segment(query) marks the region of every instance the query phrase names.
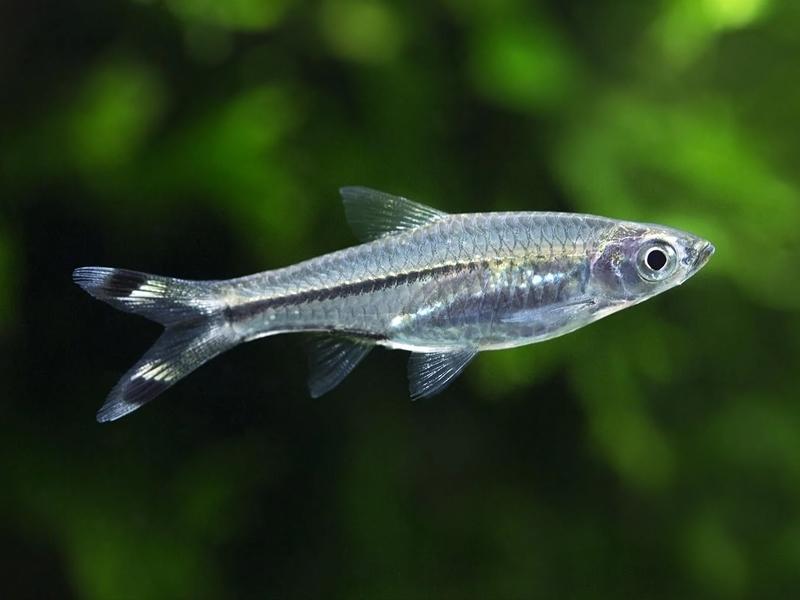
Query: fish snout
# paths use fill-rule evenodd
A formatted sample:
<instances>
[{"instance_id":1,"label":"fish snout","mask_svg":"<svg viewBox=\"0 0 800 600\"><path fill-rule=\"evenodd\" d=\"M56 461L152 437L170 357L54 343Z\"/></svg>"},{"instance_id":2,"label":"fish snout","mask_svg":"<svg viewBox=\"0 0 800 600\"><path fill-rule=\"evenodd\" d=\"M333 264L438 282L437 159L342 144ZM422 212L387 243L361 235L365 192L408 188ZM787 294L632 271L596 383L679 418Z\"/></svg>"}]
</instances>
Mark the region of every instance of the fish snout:
<instances>
[{"instance_id":1,"label":"fish snout","mask_svg":"<svg viewBox=\"0 0 800 600\"><path fill-rule=\"evenodd\" d=\"M709 242L701 239L695 246L695 259L692 266L694 271L696 271L703 267L708 261L715 251L715 246Z\"/></svg>"}]
</instances>

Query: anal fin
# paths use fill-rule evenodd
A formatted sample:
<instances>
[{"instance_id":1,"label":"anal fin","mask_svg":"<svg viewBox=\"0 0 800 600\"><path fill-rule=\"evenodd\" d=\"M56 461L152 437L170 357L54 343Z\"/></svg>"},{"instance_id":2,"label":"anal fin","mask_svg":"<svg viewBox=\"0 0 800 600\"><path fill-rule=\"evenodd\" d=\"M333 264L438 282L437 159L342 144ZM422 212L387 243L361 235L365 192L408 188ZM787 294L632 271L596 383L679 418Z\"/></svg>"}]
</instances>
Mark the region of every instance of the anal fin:
<instances>
[{"instance_id":1,"label":"anal fin","mask_svg":"<svg viewBox=\"0 0 800 600\"><path fill-rule=\"evenodd\" d=\"M371 344L357 339L340 337L329 335L315 335L308 345L309 365L309 374L308 385L311 396L315 398L320 397L340 384L346 377L375 346Z\"/></svg>"},{"instance_id":2,"label":"anal fin","mask_svg":"<svg viewBox=\"0 0 800 600\"><path fill-rule=\"evenodd\" d=\"M469 348L452 352L434 353L412 353L409 359L408 370L410 392L412 400L435 395L444 390L463 370L466 366L477 354L477 350Z\"/></svg>"}]
</instances>

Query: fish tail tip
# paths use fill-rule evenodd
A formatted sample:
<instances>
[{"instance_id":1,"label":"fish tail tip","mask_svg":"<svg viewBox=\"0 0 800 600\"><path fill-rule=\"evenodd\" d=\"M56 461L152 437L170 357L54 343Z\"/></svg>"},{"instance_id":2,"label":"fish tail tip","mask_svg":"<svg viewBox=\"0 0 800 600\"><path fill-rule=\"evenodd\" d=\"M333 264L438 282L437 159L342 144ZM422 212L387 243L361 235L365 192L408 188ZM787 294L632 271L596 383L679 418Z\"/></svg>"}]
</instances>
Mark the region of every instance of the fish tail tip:
<instances>
[{"instance_id":1,"label":"fish tail tip","mask_svg":"<svg viewBox=\"0 0 800 600\"><path fill-rule=\"evenodd\" d=\"M126 376L120 382L97 412L96 417L98 422L103 423L117 420L132 412L159 395L169 387L169 383L152 380L142 380Z\"/></svg>"},{"instance_id":2,"label":"fish tail tip","mask_svg":"<svg viewBox=\"0 0 800 600\"><path fill-rule=\"evenodd\" d=\"M107 411L101 408L101 409L97 411L96 416L96 421L99 423L105 423L113 421L117 419L118 417L112 415Z\"/></svg>"},{"instance_id":3,"label":"fish tail tip","mask_svg":"<svg viewBox=\"0 0 800 600\"><path fill-rule=\"evenodd\" d=\"M96 418L97 422L102 423L111 422L119 419L137 408L137 404L126 403L123 399L112 394L100 408L96 414Z\"/></svg>"},{"instance_id":4,"label":"fish tail tip","mask_svg":"<svg viewBox=\"0 0 800 600\"><path fill-rule=\"evenodd\" d=\"M79 267L74 269L72 273L72 281L86 291L92 289L102 284L113 270L109 268L88 266L90 267Z\"/></svg>"}]
</instances>

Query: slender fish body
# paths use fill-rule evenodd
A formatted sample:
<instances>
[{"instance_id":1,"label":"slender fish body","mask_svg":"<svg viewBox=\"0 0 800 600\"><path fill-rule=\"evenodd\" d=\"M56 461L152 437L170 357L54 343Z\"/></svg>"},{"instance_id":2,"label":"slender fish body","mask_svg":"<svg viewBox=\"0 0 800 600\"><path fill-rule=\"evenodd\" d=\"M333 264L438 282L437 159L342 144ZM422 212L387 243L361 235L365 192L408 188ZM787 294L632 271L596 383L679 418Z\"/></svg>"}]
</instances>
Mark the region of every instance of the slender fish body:
<instances>
[{"instance_id":1,"label":"slender fish body","mask_svg":"<svg viewBox=\"0 0 800 600\"><path fill-rule=\"evenodd\" d=\"M479 351L508 348L545 340L568 333L607 315L647 299L688 279L704 265L715 249L703 239L672 228L579 214L523 212L450 215L408 200L364 188L342 188L347 218L363 244L288 267L231 280L196 282L102 267L77 268L73 279L90 294L119 308L165 324L165 333L119 382L97 415L100 421L114 420L143 405L209 359L242 342L280 333L313 332L319 334L310 348L310 392L317 397L338 385L375 345L411 351L409 373L411 397L431 396L446 387Z\"/></svg>"}]
</instances>

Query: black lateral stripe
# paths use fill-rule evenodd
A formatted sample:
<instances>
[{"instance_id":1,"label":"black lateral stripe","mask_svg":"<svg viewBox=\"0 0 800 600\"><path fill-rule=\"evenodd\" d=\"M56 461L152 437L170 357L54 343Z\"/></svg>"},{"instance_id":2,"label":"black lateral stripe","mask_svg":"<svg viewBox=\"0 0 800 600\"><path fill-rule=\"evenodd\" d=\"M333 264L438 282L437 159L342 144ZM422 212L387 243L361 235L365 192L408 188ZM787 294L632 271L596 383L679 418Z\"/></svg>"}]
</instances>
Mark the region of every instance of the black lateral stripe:
<instances>
[{"instance_id":1,"label":"black lateral stripe","mask_svg":"<svg viewBox=\"0 0 800 600\"><path fill-rule=\"evenodd\" d=\"M459 272L470 271L480 267L486 267L491 262L486 260L479 260L466 263L444 265L428 269L419 270L378 278L370 279L328 287L309 290L293 294L258 301L237 306L231 307L229 316L240 319L253 316L265 310L303 304L316 301L337 299L345 297L357 296L366 293L379 291L403 285L412 284L424 279L448 277Z\"/></svg>"}]
</instances>

